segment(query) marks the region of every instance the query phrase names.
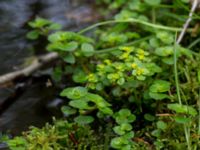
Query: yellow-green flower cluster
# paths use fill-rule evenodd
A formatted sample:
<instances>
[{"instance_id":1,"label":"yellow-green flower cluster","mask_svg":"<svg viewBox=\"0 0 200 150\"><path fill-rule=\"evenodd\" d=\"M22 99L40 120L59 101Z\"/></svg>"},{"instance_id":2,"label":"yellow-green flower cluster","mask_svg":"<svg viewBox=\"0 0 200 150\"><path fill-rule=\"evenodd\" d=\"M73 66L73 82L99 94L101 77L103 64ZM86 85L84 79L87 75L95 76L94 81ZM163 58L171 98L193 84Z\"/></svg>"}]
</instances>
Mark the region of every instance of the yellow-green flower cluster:
<instances>
[{"instance_id":1,"label":"yellow-green flower cluster","mask_svg":"<svg viewBox=\"0 0 200 150\"><path fill-rule=\"evenodd\" d=\"M150 76L154 74L157 70L152 68L159 68L156 64L152 63L150 58L148 57L149 53L139 48L135 48L131 46L126 46L124 47L120 47L119 49L121 50L119 54L115 56L113 56L112 60L110 59L106 59L97 65L96 69L96 73L88 75L88 78L89 86L90 84L93 88L98 85L98 87L102 86L106 86L112 84L117 84L122 85L126 82L130 80L136 80L134 79L141 80L145 80L146 76Z\"/></svg>"},{"instance_id":2,"label":"yellow-green flower cluster","mask_svg":"<svg viewBox=\"0 0 200 150\"><path fill-rule=\"evenodd\" d=\"M94 83L98 82L98 77L94 74L92 73L88 75L87 78L89 82L93 82Z\"/></svg>"},{"instance_id":3,"label":"yellow-green flower cluster","mask_svg":"<svg viewBox=\"0 0 200 150\"><path fill-rule=\"evenodd\" d=\"M150 55L149 54L149 53L144 51L143 49L139 49L138 48L137 53L136 55L138 59L142 61L146 59L146 56Z\"/></svg>"},{"instance_id":4,"label":"yellow-green flower cluster","mask_svg":"<svg viewBox=\"0 0 200 150\"><path fill-rule=\"evenodd\" d=\"M133 53L134 48L132 47L125 46L123 47L118 48L123 51L124 51L123 54L118 58L122 59L126 59L124 60L128 59L128 58L131 54L132 51Z\"/></svg>"}]
</instances>

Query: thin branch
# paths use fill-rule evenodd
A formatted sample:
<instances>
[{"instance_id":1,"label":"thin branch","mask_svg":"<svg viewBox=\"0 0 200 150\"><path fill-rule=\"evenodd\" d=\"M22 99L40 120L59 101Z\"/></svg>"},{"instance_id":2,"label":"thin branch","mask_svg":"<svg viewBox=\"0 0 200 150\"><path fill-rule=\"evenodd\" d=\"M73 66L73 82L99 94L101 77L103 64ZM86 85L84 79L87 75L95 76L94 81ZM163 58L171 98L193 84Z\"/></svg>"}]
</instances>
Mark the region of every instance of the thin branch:
<instances>
[{"instance_id":1,"label":"thin branch","mask_svg":"<svg viewBox=\"0 0 200 150\"><path fill-rule=\"evenodd\" d=\"M189 14L189 16L185 23L181 32L178 38L176 43L179 44L181 43L179 42L181 42L183 38L190 23L192 19L193 14L195 11L199 3L199 0L194 0L192 4L191 10Z\"/></svg>"},{"instance_id":2,"label":"thin branch","mask_svg":"<svg viewBox=\"0 0 200 150\"><path fill-rule=\"evenodd\" d=\"M43 66L57 59L58 57L58 53L54 52L50 53L49 53L45 55L39 57L35 59L32 63L32 64L25 68L21 70L12 72L10 73L5 74L0 76L0 85L3 84L4 84L17 78L21 76L28 76L32 74L34 72L39 69Z\"/></svg>"}]
</instances>

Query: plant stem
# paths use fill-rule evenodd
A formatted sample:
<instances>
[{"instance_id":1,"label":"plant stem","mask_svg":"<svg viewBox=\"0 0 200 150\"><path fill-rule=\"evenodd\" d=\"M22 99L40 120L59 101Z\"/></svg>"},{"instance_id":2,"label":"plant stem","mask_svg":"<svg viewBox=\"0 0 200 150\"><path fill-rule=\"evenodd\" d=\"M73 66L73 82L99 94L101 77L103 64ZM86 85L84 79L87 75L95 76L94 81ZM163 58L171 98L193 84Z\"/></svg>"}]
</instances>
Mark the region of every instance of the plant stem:
<instances>
[{"instance_id":1,"label":"plant stem","mask_svg":"<svg viewBox=\"0 0 200 150\"><path fill-rule=\"evenodd\" d=\"M186 48L190 49L200 42L200 38L199 38L195 40Z\"/></svg>"},{"instance_id":2,"label":"plant stem","mask_svg":"<svg viewBox=\"0 0 200 150\"><path fill-rule=\"evenodd\" d=\"M187 144L188 148L188 150L193 150L191 149L190 138L190 131L188 125L187 127L185 123L184 125L184 130Z\"/></svg>"},{"instance_id":3,"label":"plant stem","mask_svg":"<svg viewBox=\"0 0 200 150\"><path fill-rule=\"evenodd\" d=\"M176 54L177 52L176 48L176 44L175 42L174 49L174 67L175 81L177 94L179 103L179 104L183 105L182 104L180 93L179 85L178 76L177 63L177 58Z\"/></svg>"},{"instance_id":4,"label":"plant stem","mask_svg":"<svg viewBox=\"0 0 200 150\"><path fill-rule=\"evenodd\" d=\"M180 105L182 105L181 95L180 95L179 80L178 76L177 61L177 54L176 56L177 50L177 44L179 43L175 42L173 42L175 43L174 46L174 68L175 80L176 88L178 99ZM184 127L184 131L186 142L187 142L188 150L193 150L191 149L190 136L190 129L188 125L186 124L184 124L183 127ZM175 36L175 41L176 41L177 36L177 32Z\"/></svg>"},{"instance_id":5,"label":"plant stem","mask_svg":"<svg viewBox=\"0 0 200 150\"><path fill-rule=\"evenodd\" d=\"M200 87L199 90L199 97L198 101L197 105L198 104L199 115L199 119L198 122L199 120L198 127L198 133L200 136Z\"/></svg>"},{"instance_id":6,"label":"plant stem","mask_svg":"<svg viewBox=\"0 0 200 150\"><path fill-rule=\"evenodd\" d=\"M78 32L80 34L82 34L96 27L110 24L121 23L137 23L147 26L154 28L165 30L175 32L182 31L182 28L173 27L165 26L157 24L150 23L148 22L133 18L131 18L127 20L110 20L94 24ZM191 29L187 29L187 31L191 32L193 30Z\"/></svg>"},{"instance_id":7,"label":"plant stem","mask_svg":"<svg viewBox=\"0 0 200 150\"><path fill-rule=\"evenodd\" d=\"M118 50L119 47L124 46L129 46L140 43L141 42L149 39L153 36L148 36L143 38L142 38L138 40L136 40L132 42L127 43L117 46L113 47L100 50L95 51L95 54L98 54L110 52Z\"/></svg>"}]
</instances>

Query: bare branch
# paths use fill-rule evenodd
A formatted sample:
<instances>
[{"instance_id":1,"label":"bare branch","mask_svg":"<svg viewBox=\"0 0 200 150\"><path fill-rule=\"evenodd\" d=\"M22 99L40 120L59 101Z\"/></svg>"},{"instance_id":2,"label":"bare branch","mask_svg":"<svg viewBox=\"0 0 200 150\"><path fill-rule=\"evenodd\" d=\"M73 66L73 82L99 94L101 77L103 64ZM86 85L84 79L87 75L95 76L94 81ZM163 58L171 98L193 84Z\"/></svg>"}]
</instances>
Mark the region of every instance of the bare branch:
<instances>
[{"instance_id":1,"label":"bare branch","mask_svg":"<svg viewBox=\"0 0 200 150\"><path fill-rule=\"evenodd\" d=\"M183 29L180 34L178 38L176 43L179 44L180 44L180 43L182 40L189 25L192 19L192 16L198 6L199 2L199 0L194 0L192 4L191 11L190 10L189 16L185 23L183 27Z\"/></svg>"},{"instance_id":2,"label":"bare branch","mask_svg":"<svg viewBox=\"0 0 200 150\"><path fill-rule=\"evenodd\" d=\"M24 76L28 76L32 74L34 72L39 69L46 64L47 64L57 59L58 57L58 53L54 52L50 53L49 53L45 55L39 57L34 60L31 65L21 70L5 74L1 76L0 77L0 84L3 84L13 80L17 78L17 77Z\"/></svg>"}]
</instances>

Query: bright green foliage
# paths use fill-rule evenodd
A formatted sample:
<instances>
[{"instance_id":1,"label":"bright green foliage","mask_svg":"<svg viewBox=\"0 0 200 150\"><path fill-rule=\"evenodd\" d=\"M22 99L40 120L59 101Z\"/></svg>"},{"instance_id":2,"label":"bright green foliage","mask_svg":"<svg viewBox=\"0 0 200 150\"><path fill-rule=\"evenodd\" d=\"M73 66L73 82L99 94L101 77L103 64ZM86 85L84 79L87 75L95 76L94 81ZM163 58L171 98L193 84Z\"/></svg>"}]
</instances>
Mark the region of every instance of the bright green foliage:
<instances>
[{"instance_id":1,"label":"bright green foliage","mask_svg":"<svg viewBox=\"0 0 200 150\"><path fill-rule=\"evenodd\" d=\"M74 88L68 88L62 91L60 95L62 96L66 96L67 98L75 100L78 99L85 97L88 93L87 89L83 87L76 87Z\"/></svg>"},{"instance_id":2,"label":"bright green foliage","mask_svg":"<svg viewBox=\"0 0 200 150\"><path fill-rule=\"evenodd\" d=\"M94 53L94 48L91 44L87 43L83 43L81 46L81 52L82 52L84 56L89 57L93 55Z\"/></svg>"},{"instance_id":3,"label":"bright green foliage","mask_svg":"<svg viewBox=\"0 0 200 150\"><path fill-rule=\"evenodd\" d=\"M134 132L132 130L133 127L132 126L130 123L134 122L136 119L135 115L133 115L129 109L122 109L120 110L113 115L115 116L113 116L115 120L118 125L113 128L114 132L119 136L114 138L113 138L111 142L111 147L116 148L114 149L118 149L131 150L133 147L133 143L132 139L134 136Z\"/></svg>"},{"instance_id":4,"label":"bright green foliage","mask_svg":"<svg viewBox=\"0 0 200 150\"><path fill-rule=\"evenodd\" d=\"M147 114L144 115L144 118L149 121L154 121L155 120L155 116L152 115L147 113Z\"/></svg>"},{"instance_id":5,"label":"bright green foliage","mask_svg":"<svg viewBox=\"0 0 200 150\"><path fill-rule=\"evenodd\" d=\"M41 35L47 35L47 50L52 52L57 52L62 60L56 65L52 74L53 79L57 81L63 81L62 86L67 81L67 88L63 90L60 94L67 102L61 109L64 115L69 120L62 131L54 132L53 128L57 129L57 125L51 126L48 131L43 129L32 129L28 135L35 137L36 133L51 143L51 147L56 146L60 150L63 146L80 150L89 149L102 149L102 147L92 147L93 139L98 139L94 133L91 137L85 135L88 130L79 129L84 125L88 124L96 129L104 129L107 123L112 136L106 136L103 149L136 150L162 149L177 150L181 149L196 150L200 149L199 138L200 128L197 107L197 102L199 107L200 66L199 45L198 46L199 28L191 33L191 28L188 29L181 43L182 46L176 44L176 39L182 29L184 22L188 18L189 6L186 0L176 0L172 1L158 0L97 0L96 2L103 10L102 14L109 17L114 16L110 21L101 22L77 32L60 31L52 32L49 30L56 29L57 25L41 18L29 23L33 29L28 35L33 39L37 38ZM77 145L72 141L69 140L69 134L74 130L81 133L76 136L81 146ZM35 145L35 143L30 141L25 138L26 143L20 142L15 145ZM194 26L195 22L199 17L197 12L192 19L191 27ZM59 135L53 142L48 137L53 135ZM92 29L95 30L86 36L85 32ZM41 143L36 138L36 143L41 147ZM78 131L73 127L74 123L78 126ZM82 135L86 140L81 141L80 135ZM187 48L192 47L193 52ZM60 142L60 132L62 134Z\"/></svg>"},{"instance_id":6,"label":"bright green foliage","mask_svg":"<svg viewBox=\"0 0 200 150\"><path fill-rule=\"evenodd\" d=\"M28 38L32 40L34 40L38 38L39 38L40 35L48 35L49 32L53 30L57 30L61 29L61 25L56 23L54 23L46 19L45 19L38 17L33 21L29 22L29 26L33 28L35 30L33 30L29 32L28 31L27 38Z\"/></svg>"},{"instance_id":7,"label":"bright green foliage","mask_svg":"<svg viewBox=\"0 0 200 150\"><path fill-rule=\"evenodd\" d=\"M62 91L60 95L68 98L72 100L69 103L70 106L79 110L80 115L79 116L75 118L75 122L82 124L85 124L90 123L94 121L93 117L89 116L82 116L88 111L92 111L96 109L98 109L100 114L101 113L102 113L106 115L112 115L113 113L112 109L110 109L110 107L111 105L100 96L96 94L89 93L86 88L82 87L77 87L73 88L68 88ZM72 108L68 107L68 111L71 110L73 110ZM68 115L76 113L73 111L75 113L68 113ZM64 113L65 115L65 111L63 111Z\"/></svg>"},{"instance_id":8,"label":"bright green foliage","mask_svg":"<svg viewBox=\"0 0 200 150\"><path fill-rule=\"evenodd\" d=\"M82 36L73 32L63 32L59 31L49 35L48 39L50 43L48 44L47 49L47 50L51 51L55 51L59 53L65 62L72 64L74 64L76 61L75 55L78 56L92 56L94 53L94 49L92 45L93 41L93 40L84 36Z\"/></svg>"},{"instance_id":9,"label":"bright green foliage","mask_svg":"<svg viewBox=\"0 0 200 150\"><path fill-rule=\"evenodd\" d=\"M170 90L170 82L169 82L162 80L155 80L153 84L150 86L149 91L150 91L149 93L150 97L156 100L161 100L166 98L170 98L169 97L167 94L163 94L163 92L166 92Z\"/></svg>"},{"instance_id":10,"label":"bright green foliage","mask_svg":"<svg viewBox=\"0 0 200 150\"><path fill-rule=\"evenodd\" d=\"M136 118L135 115L131 114L131 111L128 109L121 109L119 112L115 113L114 117L117 123L119 124L128 123L133 123L131 122L135 121Z\"/></svg>"},{"instance_id":11,"label":"bright green foliage","mask_svg":"<svg viewBox=\"0 0 200 150\"><path fill-rule=\"evenodd\" d=\"M165 130L167 127L166 123L162 121L158 121L156 124L158 129Z\"/></svg>"},{"instance_id":12,"label":"bright green foliage","mask_svg":"<svg viewBox=\"0 0 200 150\"><path fill-rule=\"evenodd\" d=\"M198 115L197 114L197 112L193 107L185 105L177 104L178 103L174 104L168 104L167 107L172 110L176 112L177 113L188 114L194 116Z\"/></svg>"},{"instance_id":13,"label":"bright green foliage","mask_svg":"<svg viewBox=\"0 0 200 150\"><path fill-rule=\"evenodd\" d=\"M74 109L68 106L62 106L61 110L65 116L68 116L76 113L77 112L76 109Z\"/></svg>"},{"instance_id":14,"label":"bright green foliage","mask_svg":"<svg viewBox=\"0 0 200 150\"><path fill-rule=\"evenodd\" d=\"M77 117L73 120L77 123L80 124L88 124L93 122L94 120L95 119L91 116L83 116L81 115Z\"/></svg>"}]
</instances>

